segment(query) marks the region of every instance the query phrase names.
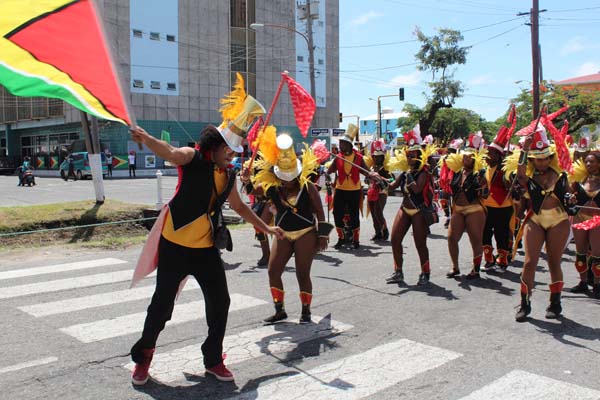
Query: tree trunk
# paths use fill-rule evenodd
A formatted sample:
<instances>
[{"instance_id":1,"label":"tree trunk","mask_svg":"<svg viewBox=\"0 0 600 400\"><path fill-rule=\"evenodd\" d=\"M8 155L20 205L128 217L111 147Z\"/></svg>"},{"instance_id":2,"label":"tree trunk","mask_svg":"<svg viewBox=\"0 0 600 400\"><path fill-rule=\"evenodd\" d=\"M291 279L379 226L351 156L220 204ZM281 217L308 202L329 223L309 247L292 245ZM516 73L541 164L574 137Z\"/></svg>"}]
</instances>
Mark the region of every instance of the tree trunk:
<instances>
[{"instance_id":1,"label":"tree trunk","mask_svg":"<svg viewBox=\"0 0 600 400\"><path fill-rule=\"evenodd\" d=\"M429 134L430 134L429 130L435 118L436 114L440 109L445 108L450 108L453 106L450 104L446 104L441 100L430 104L428 112L426 117L419 120L421 135L423 138ZM434 133L430 133L435 137L438 136Z\"/></svg>"}]
</instances>

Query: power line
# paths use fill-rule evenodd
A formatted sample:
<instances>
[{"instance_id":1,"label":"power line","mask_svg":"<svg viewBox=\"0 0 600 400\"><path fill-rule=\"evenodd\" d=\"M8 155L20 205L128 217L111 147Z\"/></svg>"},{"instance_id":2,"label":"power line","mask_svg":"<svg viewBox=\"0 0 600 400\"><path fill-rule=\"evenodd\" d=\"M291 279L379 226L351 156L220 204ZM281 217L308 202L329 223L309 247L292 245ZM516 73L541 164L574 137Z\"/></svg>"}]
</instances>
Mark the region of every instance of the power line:
<instances>
[{"instance_id":1,"label":"power line","mask_svg":"<svg viewBox=\"0 0 600 400\"><path fill-rule=\"evenodd\" d=\"M580 11L591 10L600 9L600 6L596 7L579 8L575 9L566 9L552 10L546 11L550 13L563 12L571 12Z\"/></svg>"},{"instance_id":2,"label":"power line","mask_svg":"<svg viewBox=\"0 0 600 400\"><path fill-rule=\"evenodd\" d=\"M468 47L474 47L491 40L509 33L524 26L525 25L520 24L520 25L514 27L510 29L496 35L490 37L479 42L475 43Z\"/></svg>"}]
</instances>

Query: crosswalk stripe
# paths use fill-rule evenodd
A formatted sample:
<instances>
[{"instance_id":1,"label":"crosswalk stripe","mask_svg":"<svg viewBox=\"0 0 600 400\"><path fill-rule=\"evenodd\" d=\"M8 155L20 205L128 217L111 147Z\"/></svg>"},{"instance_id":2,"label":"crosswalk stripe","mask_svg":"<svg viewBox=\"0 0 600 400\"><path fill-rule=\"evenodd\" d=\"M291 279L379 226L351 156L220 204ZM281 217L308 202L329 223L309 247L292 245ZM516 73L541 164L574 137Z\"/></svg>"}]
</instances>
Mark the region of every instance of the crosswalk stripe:
<instances>
[{"instance_id":1,"label":"crosswalk stripe","mask_svg":"<svg viewBox=\"0 0 600 400\"><path fill-rule=\"evenodd\" d=\"M151 297L155 289L155 285L98 294L87 296L25 306L18 308L22 311L35 317L40 317L67 313L128 302L147 298ZM196 285L188 285L184 287L183 291L196 290L200 288Z\"/></svg>"},{"instance_id":2,"label":"crosswalk stripe","mask_svg":"<svg viewBox=\"0 0 600 400\"><path fill-rule=\"evenodd\" d=\"M519 370L514 370L506 375L459 400L491 399L496 400L529 399L560 400L566 399L589 400L596 400L600 399L600 391L594 390L573 384Z\"/></svg>"},{"instance_id":3,"label":"crosswalk stripe","mask_svg":"<svg viewBox=\"0 0 600 400\"><path fill-rule=\"evenodd\" d=\"M126 261L113 258L105 258L103 259L92 260L86 261L76 262L31 268L6 271L0 271L0 280L4 280L9 279L47 274L95 268L103 266L110 266L128 263Z\"/></svg>"},{"instance_id":4,"label":"crosswalk stripe","mask_svg":"<svg viewBox=\"0 0 600 400\"><path fill-rule=\"evenodd\" d=\"M59 359L55 357L48 357L46 358L40 359L26 362L2 368L0 368L0 374L17 371L27 368L43 365L55 362Z\"/></svg>"},{"instance_id":5,"label":"crosswalk stripe","mask_svg":"<svg viewBox=\"0 0 600 400\"><path fill-rule=\"evenodd\" d=\"M463 355L452 351L426 345L406 339L402 339L397 341L381 345L370 350L323 365L302 373L261 386L254 390L235 396L235 400L252 399L260 400L275 399L281 399L283 394L288 394L296 400L304 399L311 400L323 399L332 400L347 400L360 399L374 394L424 372L438 367Z\"/></svg>"},{"instance_id":6,"label":"crosswalk stripe","mask_svg":"<svg viewBox=\"0 0 600 400\"><path fill-rule=\"evenodd\" d=\"M144 321L146 316L146 311L143 312L126 315L111 319L107 319L65 327L60 330L84 343L88 343L130 334L142 331ZM169 325L180 324L205 317L204 301L195 301L188 303L175 305L174 313ZM231 297L230 311L240 310L266 304L265 301L248 296L234 293Z\"/></svg>"},{"instance_id":7,"label":"crosswalk stripe","mask_svg":"<svg viewBox=\"0 0 600 400\"><path fill-rule=\"evenodd\" d=\"M284 323L275 325L265 326L255 329L244 331L238 334L225 337L224 342L224 351L227 355L226 364L231 365L269 354L277 354L292 350L301 343L350 330L353 326L326 318L313 316L313 321L318 321L318 323L307 325L301 325L297 323ZM186 374L199 375L204 373L203 360L200 344L194 344L166 353L159 353L155 355L150 373L153 378L161 382L172 382L184 379ZM125 367L132 370L134 363L128 363Z\"/></svg>"},{"instance_id":8,"label":"crosswalk stripe","mask_svg":"<svg viewBox=\"0 0 600 400\"><path fill-rule=\"evenodd\" d=\"M60 291L63 290L87 287L103 284L120 282L130 280L133 274L132 270L125 270L92 275L49 281L0 288L0 299L14 298L29 295Z\"/></svg>"}]
</instances>

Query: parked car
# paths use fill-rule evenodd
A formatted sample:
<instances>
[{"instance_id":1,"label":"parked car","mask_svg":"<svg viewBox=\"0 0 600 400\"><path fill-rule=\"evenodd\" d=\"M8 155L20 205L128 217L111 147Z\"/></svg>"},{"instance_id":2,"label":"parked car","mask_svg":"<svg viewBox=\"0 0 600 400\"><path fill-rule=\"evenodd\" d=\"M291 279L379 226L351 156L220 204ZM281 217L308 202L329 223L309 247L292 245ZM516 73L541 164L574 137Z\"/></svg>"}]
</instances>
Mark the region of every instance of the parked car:
<instances>
[{"instance_id":1,"label":"parked car","mask_svg":"<svg viewBox=\"0 0 600 400\"><path fill-rule=\"evenodd\" d=\"M74 166L74 173L77 180L84 179L92 176L89 160L88 152L76 152L72 153L61 163L59 168L61 177L66 180L68 174L69 168L69 157L72 157ZM103 177L106 177L108 170L107 162L106 157L104 153L100 153L101 158L102 170Z\"/></svg>"}]
</instances>

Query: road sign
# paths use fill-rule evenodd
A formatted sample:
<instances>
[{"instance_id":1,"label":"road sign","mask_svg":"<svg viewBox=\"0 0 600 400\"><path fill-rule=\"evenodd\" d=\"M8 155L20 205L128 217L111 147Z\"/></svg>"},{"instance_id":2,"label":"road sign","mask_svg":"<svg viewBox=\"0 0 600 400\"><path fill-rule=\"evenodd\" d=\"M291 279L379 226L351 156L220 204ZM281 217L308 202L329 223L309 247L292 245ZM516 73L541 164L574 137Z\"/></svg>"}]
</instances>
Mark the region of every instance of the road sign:
<instances>
[{"instance_id":1,"label":"road sign","mask_svg":"<svg viewBox=\"0 0 600 400\"><path fill-rule=\"evenodd\" d=\"M329 128L314 128L312 129L311 130L311 137L320 137L329 136L330 131Z\"/></svg>"},{"instance_id":2,"label":"road sign","mask_svg":"<svg viewBox=\"0 0 600 400\"><path fill-rule=\"evenodd\" d=\"M343 136L346 131L345 129L337 128L333 128L332 131L332 136Z\"/></svg>"}]
</instances>

